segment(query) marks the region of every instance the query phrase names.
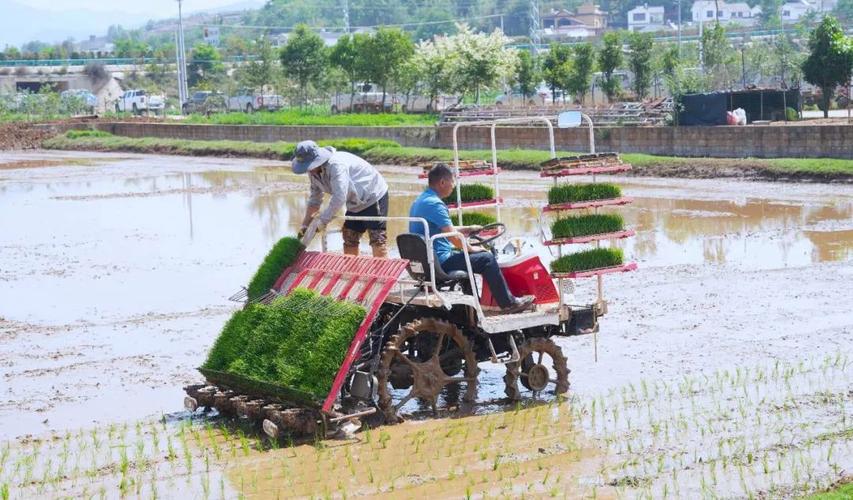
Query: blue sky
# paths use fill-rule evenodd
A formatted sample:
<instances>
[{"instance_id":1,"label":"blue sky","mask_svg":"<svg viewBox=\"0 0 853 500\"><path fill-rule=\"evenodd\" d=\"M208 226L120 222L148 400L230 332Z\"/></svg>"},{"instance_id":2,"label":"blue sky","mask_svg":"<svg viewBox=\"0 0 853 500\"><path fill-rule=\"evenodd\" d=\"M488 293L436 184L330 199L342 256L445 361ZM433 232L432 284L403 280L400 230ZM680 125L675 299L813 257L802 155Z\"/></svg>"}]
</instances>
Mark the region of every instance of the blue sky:
<instances>
[{"instance_id":1,"label":"blue sky","mask_svg":"<svg viewBox=\"0 0 853 500\"><path fill-rule=\"evenodd\" d=\"M139 27L150 19L177 17L177 0L0 0L0 50L7 45L18 45L36 39L48 42L59 42L70 37L80 40L92 35L104 35L111 24L120 24L127 28ZM183 0L184 12L218 9L223 7L236 6L243 8L263 5L265 0Z\"/></svg>"}]
</instances>

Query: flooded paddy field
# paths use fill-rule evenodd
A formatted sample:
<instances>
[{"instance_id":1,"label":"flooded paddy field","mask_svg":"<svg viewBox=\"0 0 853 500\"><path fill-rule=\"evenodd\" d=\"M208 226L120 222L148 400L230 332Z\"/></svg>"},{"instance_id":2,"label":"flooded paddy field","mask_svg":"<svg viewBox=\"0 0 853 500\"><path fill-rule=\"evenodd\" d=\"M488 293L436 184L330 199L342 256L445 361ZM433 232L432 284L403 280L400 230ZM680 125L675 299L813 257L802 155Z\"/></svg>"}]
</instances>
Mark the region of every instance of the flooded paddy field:
<instances>
[{"instance_id":1,"label":"flooded paddy field","mask_svg":"<svg viewBox=\"0 0 853 500\"><path fill-rule=\"evenodd\" d=\"M236 305L225 299L245 284L271 245L282 236L294 233L304 213L307 178L290 174L288 164L268 161L62 152L4 153L0 159L0 438L0 488L12 497L116 495L213 497L314 495L551 496L747 497L795 495L825 486L853 470L853 192L846 186L673 179L614 179L635 202L619 209L638 236L618 243L640 270L604 279L611 312L602 319L596 362L592 336L557 339L569 361L571 389L567 401L525 402L525 408L508 408L502 401L504 368L481 364L480 404L472 417L409 422L356 435L356 439L270 449L250 433L182 413L183 385L201 380L195 370ZM502 214L510 235L524 239L546 261L552 257L538 242L538 217L549 183L530 172L509 172L501 176ZM404 215L423 186L412 168L382 168L391 187L391 215ZM592 298L593 282L578 282L578 296ZM331 249L340 248L340 235L331 235Z\"/></svg>"}]
</instances>

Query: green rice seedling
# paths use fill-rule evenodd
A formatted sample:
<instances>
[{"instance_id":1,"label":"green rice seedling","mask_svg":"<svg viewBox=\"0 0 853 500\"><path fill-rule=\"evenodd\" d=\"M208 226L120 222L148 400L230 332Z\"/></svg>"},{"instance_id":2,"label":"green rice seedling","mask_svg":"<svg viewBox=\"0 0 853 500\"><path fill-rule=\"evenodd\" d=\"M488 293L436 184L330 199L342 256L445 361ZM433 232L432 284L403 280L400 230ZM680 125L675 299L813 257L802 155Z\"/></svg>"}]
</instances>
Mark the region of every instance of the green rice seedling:
<instances>
[{"instance_id":1,"label":"green rice seedling","mask_svg":"<svg viewBox=\"0 0 853 500\"><path fill-rule=\"evenodd\" d=\"M269 305L254 304L234 314L217 340L204 366L210 369L225 371L252 379L291 387L319 398L327 394L352 338L366 311L360 306L321 296L310 290L299 289L286 296L278 298Z\"/></svg>"},{"instance_id":2,"label":"green rice seedling","mask_svg":"<svg viewBox=\"0 0 853 500\"><path fill-rule=\"evenodd\" d=\"M304 248L298 239L291 237L286 237L281 239L274 245L261 264L250 282L248 286L248 292L249 300L254 300L262 296L267 293L281 274L284 269L295 261L299 254Z\"/></svg>"},{"instance_id":3,"label":"green rice seedling","mask_svg":"<svg viewBox=\"0 0 853 500\"><path fill-rule=\"evenodd\" d=\"M555 260L551 264L551 268L554 273L564 273L581 271L615 266L623 263L623 254L621 249L615 248L597 248L563 256Z\"/></svg>"},{"instance_id":4,"label":"green rice seedling","mask_svg":"<svg viewBox=\"0 0 853 500\"><path fill-rule=\"evenodd\" d=\"M490 214L479 212L464 212L462 218L462 225L465 226L484 226L495 223L497 221L496 217Z\"/></svg>"},{"instance_id":5,"label":"green rice seedling","mask_svg":"<svg viewBox=\"0 0 853 500\"><path fill-rule=\"evenodd\" d=\"M561 184L551 187L548 194L548 203L553 205L567 203L618 198L622 196L621 189L618 185L607 183L595 183L591 184Z\"/></svg>"},{"instance_id":6,"label":"green rice seedling","mask_svg":"<svg viewBox=\"0 0 853 500\"><path fill-rule=\"evenodd\" d=\"M457 186L460 192L462 201L467 202L480 201L493 199L495 196L494 189L490 186L484 184L474 183L469 184L460 184ZM452 194L443 200L446 204L455 203L457 200L456 189Z\"/></svg>"}]
</instances>

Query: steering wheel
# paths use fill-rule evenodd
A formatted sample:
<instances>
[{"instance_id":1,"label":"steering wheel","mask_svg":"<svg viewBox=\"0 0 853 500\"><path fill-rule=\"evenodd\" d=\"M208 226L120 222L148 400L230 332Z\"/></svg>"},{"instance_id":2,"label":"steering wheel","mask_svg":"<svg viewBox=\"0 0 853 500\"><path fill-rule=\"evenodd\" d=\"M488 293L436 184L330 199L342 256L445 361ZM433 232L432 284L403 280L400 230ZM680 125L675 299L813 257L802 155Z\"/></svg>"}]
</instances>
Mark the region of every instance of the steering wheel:
<instances>
[{"instance_id":1,"label":"steering wheel","mask_svg":"<svg viewBox=\"0 0 853 500\"><path fill-rule=\"evenodd\" d=\"M502 223L491 223L469 233L468 236L468 244L472 246L483 246L492 242L504 235L506 231L506 226Z\"/></svg>"}]
</instances>

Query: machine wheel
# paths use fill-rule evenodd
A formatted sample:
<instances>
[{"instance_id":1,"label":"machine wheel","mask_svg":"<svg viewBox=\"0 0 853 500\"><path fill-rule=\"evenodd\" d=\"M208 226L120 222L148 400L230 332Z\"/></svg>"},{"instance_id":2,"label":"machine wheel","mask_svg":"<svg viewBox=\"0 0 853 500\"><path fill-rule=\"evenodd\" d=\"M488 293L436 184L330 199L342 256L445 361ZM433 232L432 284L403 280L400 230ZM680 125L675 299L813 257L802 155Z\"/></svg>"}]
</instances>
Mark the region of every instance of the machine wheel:
<instances>
[{"instance_id":1,"label":"machine wheel","mask_svg":"<svg viewBox=\"0 0 853 500\"><path fill-rule=\"evenodd\" d=\"M401 420L397 412L414 397L423 400L435 410L439 394L444 387L451 383L465 382L467 386L462 401L473 402L476 398L476 390L478 369L475 355L468 340L456 326L447 322L431 318L422 318L401 326L399 332L390 338L382 352L378 377L378 403L387 423L396 423ZM392 396L391 389L410 389L403 397ZM463 371L462 375L454 376L457 371Z\"/></svg>"},{"instance_id":2,"label":"machine wheel","mask_svg":"<svg viewBox=\"0 0 853 500\"><path fill-rule=\"evenodd\" d=\"M568 375L570 370L568 369L566 359L560 347L549 338L532 338L527 340L519 346L519 351L521 362L507 364L507 372L504 379L506 385L505 392L509 399L516 400L521 399L521 393L518 387L518 380L527 389L539 394L551 384L554 384L554 394L565 394L569 388ZM551 369L546 365L544 357L546 354L551 360Z\"/></svg>"}]
</instances>

